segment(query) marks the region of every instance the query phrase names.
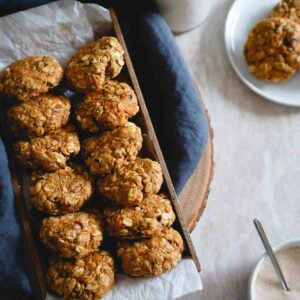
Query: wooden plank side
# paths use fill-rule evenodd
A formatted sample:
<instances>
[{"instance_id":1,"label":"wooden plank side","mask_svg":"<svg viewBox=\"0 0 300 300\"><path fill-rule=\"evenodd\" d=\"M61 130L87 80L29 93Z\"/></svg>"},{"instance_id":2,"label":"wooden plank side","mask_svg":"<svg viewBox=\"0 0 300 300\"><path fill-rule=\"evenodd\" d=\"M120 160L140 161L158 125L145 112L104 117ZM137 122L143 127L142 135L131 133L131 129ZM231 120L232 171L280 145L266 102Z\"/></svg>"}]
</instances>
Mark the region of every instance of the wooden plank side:
<instances>
[{"instance_id":1,"label":"wooden plank side","mask_svg":"<svg viewBox=\"0 0 300 300\"><path fill-rule=\"evenodd\" d=\"M148 134L157 158L162 167L165 183L169 192L179 222L188 250L192 257L195 263L197 270L200 271L201 269L200 263L198 258L193 244L191 238L190 234L185 222L177 197L173 184L164 159L152 124L139 84L134 70L124 38L116 15L113 9L110 9L110 12L115 33L119 41L122 45L125 51L124 55L126 64L130 78L138 99L140 107L141 112L143 116L147 133Z\"/></svg>"}]
</instances>

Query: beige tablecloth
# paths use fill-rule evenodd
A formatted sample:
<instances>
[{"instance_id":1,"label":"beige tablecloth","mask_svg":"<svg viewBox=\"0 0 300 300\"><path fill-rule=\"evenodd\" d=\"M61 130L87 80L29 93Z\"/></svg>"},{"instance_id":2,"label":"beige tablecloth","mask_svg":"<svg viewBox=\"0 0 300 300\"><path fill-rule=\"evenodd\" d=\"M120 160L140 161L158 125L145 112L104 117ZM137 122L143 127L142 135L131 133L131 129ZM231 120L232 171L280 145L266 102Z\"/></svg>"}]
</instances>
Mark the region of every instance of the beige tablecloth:
<instances>
[{"instance_id":1,"label":"beige tablecloth","mask_svg":"<svg viewBox=\"0 0 300 300\"><path fill-rule=\"evenodd\" d=\"M257 217L261 219L272 243L276 244L300 235L300 109L281 106L265 100L248 89L238 78L228 61L224 46L224 28L226 16L233 0L214 0L213 8L207 21L195 30L176 36L176 40L186 60L195 79L199 83L205 104L210 114L214 130L215 160L215 174L206 209L192 236L202 263L202 276L204 289L199 300L225 300L246 299L249 274L257 261L264 251L252 222L253 218ZM186 299L199 299L199 297L190 297Z\"/></svg>"}]
</instances>

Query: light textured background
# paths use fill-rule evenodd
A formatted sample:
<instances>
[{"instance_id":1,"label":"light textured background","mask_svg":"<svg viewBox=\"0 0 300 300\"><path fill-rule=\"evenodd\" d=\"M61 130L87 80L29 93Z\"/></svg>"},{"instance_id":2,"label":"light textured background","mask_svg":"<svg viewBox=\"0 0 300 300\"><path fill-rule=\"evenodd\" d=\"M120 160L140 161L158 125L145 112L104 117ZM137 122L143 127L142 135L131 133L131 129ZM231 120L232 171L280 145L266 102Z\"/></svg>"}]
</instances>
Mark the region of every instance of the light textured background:
<instances>
[{"instance_id":1,"label":"light textured background","mask_svg":"<svg viewBox=\"0 0 300 300\"><path fill-rule=\"evenodd\" d=\"M258 217L263 223L273 245L295 237L300 237L300 109L281 106L272 103L256 95L241 82L229 64L224 47L224 29L226 16L233 0L214 0L212 11L206 22L193 31L176 36L176 40L195 79L200 85L204 102L210 114L214 130L215 160L215 173L206 209L192 236L202 264L201 276L203 280L204 290L200 295L201 300L228 299L246 299L249 274L264 251L252 222L253 218ZM188 299L199 299L195 296Z\"/></svg>"}]
</instances>

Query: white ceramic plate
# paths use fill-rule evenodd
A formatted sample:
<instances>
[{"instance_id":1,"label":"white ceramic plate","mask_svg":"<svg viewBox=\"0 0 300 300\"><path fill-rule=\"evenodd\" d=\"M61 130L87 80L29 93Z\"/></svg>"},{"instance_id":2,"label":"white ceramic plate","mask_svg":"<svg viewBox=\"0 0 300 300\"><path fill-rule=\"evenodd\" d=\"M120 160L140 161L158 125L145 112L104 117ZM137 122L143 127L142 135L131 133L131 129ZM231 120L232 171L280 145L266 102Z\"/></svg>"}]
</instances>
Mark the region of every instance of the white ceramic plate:
<instances>
[{"instance_id":1,"label":"white ceramic plate","mask_svg":"<svg viewBox=\"0 0 300 300\"><path fill-rule=\"evenodd\" d=\"M249 71L243 55L243 47L246 41L249 32L255 25L259 21L267 17L270 12L279 1L280 0L257 0L253 1L249 0L236 0L233 4L227 16L225 28L225 45L228 57L235 71L242 81L251 89L258 94L267 99L277 103L292 106L300 106L300 68L287 82L274 84L265 82L254 77Z\"/></svg>"}]
</instances>

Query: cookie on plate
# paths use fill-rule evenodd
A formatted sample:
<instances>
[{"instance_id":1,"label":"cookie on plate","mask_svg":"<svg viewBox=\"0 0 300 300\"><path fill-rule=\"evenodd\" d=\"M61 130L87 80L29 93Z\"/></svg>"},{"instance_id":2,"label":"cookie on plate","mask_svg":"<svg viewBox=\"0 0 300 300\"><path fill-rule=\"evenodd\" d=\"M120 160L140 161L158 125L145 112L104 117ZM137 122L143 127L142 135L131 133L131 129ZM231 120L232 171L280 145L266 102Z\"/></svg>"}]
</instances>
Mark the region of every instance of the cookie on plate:
<instances>
[{"instance_id":1,"label":"cookie on plate","mask_svg":"<svg viewBox=\"0 0 300 300\"><path fill-rule=\"evenodd\" d=\"M47 274L47 281L51 291L64 299L73 300L91 300L98 299L105 296L113 288L115 280L114 265L114 261L111 254L105 251L97 251L81 258L65 260L57 257L50 260L50 265Z\"/></svg>"},{"instance_id":2,"label":"cookie on plate","mask_svg":"<svg viewBox=\"0 0 300 300\"><path fill-rule=\"evenodd\" d=\"M78 154L80 150L80 144L79 139L72 126L66 126L50 134L45 135L41 137L36 137L26 141L18 141L13 144L15 155L20 164L29 168L36 168L40 167L47 171L54 171L61 168L64 168L70 157Z\"/></svg>"},{"instance_id":3,"label":"cookie on plate","mask_svg":"<svg viewBox=\"0 0 300 300\"><path fill-rule=\"evenodd\" d=\"M300 0L282 0L276 5L270 15L270 17L274 17L287 18L300 24Z\"/></svg>"},{"instance_id":4,"label":"cookie on plate","mask_svg":"<svg viewBox=\"0 0 300 300\"><path fill-rule=\"evenodd\" d=\"M178 232L172 228L167 229L163 229L161 233L148 239L129 241L123 241L118 243L117 250L117 255L121 260L123 271L132 276L157 276L177 266L178 263L181 259L184 247L182 238Z\"/></svg>"},{"instance_id":5,"label":"cookie on plate","mask_svg":"<svg viewBox=\"0 0 300 300\"><path fill-rule=\"evenodd\" d=\"M76 112L76 117L82 129L91 132L96 132L100 129L111 129L126 124L129 118L133 117L139 110L139 108L136 96L132 88L126 83L114 81L107 81L101 90L99 91L87 94L77 107Z\"/></svg>"},{"instance_id":6,"label":"cookie on plate","mask_svg":"<svg viewBox=\"0 0 300 300\"><path fill-rule=\"evenodd\" d=\"M0 75L0 91L2 91L11 97L15 97L22 101L27 101L34 97L48 92L52 88L59 84L63 76L63 70L58 61L52 57L48 56L29 56L17 61L6 68Z\"/></svg>"},{"instance_id":7,"label":"cookie on plate","mask_svg":"<svg viewBox=\"0 0 300 300\"><path fill-rule=\"evenodd\" d=\"M51 215L56 215L74 212L78 211L91 197L93 189L92 186L92 180L88 172L78 165L73 164L62 169L60 169L50 173L40 172L33 172L30 179L29 193L32 204L39 210Z\"/></svg>"},{"instance_id":8,"label":"cookie on plate","mask_svg":"<svg viewBox=\"0 0 300 300\"><path fill-rule=\"evenodd\" d=\"M150 237L159 234L163 228L168 228L173 224L175 217L170 200L165 197L162 193L161 195L153 195L147 198L138 206L123 208L113 208L109 207L104 210L104 217L107 224L107 229L110 235L126 239L136 239L146 237Z\"/></svg>"},{"instance_id":9,"label":"cookie on plate","mask_svg":"<svg viewBox=\"0 0 300 300\"><path fill-rule=\"evenodd\" d=\"M142 138L141 129L133 123L129 122L124 126L106 132L101 136L97 136L89 138L83 141L82 145L85 161L90 170L91 173L95 175L106 175L112 173L113 170L120 168L125 165L130 161L135 159L142 146Z\"/></svg>"},{"instance_id":10,"label":"cookie on plate","mask_svg":"<svg viewBox=\"0 0 300 300\"><path fill-rule=\"evenodd\" d=\"M244 54L251 73L258 78L266 81L279 82L285 81L293 75L300 64L300 44L299 40L300 30L300 25L288 19L280 18L271 18L262 21L255 26L250 32L246 43L244 47Z\"/></svg>"},{"instance_id":11,"label":"cookie on plate","mask_svg":"<svg viewBox=\"0 0 300 300\"><path fill-rule=\"evenodd\" d=\"M66 76L73 88L78 91L86 93L101 89L105 81L109 79L114 78L120 73L124 63L124 51L121 45L115 37L105 36L96 41L89 43L71 58L65 70Z\"/></svg>"},{"instance_id":12,"label":"cookie on plate","mask_svg":"<svg viewBox=\"0 0 300 300\"><path fill-rule=\"evenodd\" d=\"M126 207L139 205L148 197L159 192L160 189L163 182L162 170L159 163L146 158L138 158L119 170L99 180L98 184L100 192L104 197L110 200L116 205Z\"/></svg>"},{"instance_id":13,"label":"cookie on plate","mask_svg":"<svg viewBox=\"0 0 300 300\"><path fill-rule=\"evenodd\" d=\"M40 237L45 246L56 252L59 256L67 258L76 257L81 257L90 253L95 252L100 245L103 239L103 228L100 214L92 212L76 212L74 213L70 213L63 215L44 219L40 231Z\"/></svg>"},{"instance_id":14,"label":"cookie on plate","mask_svg":"<svg viewBox=\"0 0 300 300\"><path fill-rule=\"evenodd\" d=\"M63 96L56 96L48 94L41 95L25 102L12 106L7 113L9 125L14 135L18 137L23 136L35 137L50 133L63 126L68 122L70 113L71 105L69 99Z\"/></svg>"}]
</instances>

